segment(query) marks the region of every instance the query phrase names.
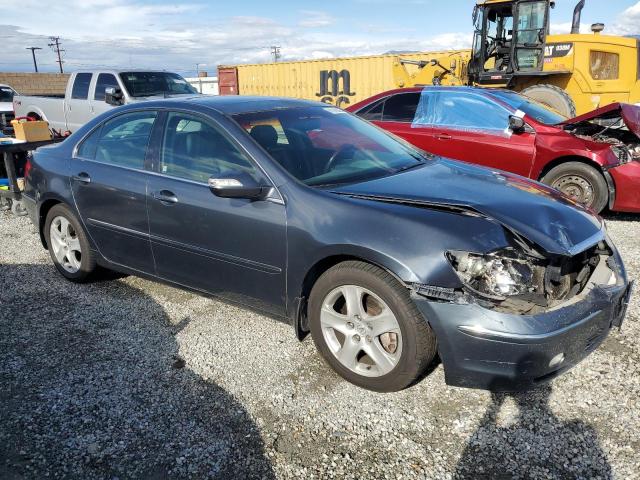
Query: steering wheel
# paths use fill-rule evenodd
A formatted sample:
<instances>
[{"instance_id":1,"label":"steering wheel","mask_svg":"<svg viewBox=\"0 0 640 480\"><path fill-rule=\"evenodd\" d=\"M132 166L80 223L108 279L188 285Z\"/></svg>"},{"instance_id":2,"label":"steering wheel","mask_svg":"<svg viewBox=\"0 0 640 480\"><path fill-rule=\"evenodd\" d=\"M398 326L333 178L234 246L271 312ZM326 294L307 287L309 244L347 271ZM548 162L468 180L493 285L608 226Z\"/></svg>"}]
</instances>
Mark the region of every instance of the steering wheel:
<instances>
[{"instance_id":1,"label":"steering wheel","mask_svg":"<svg viewBox=\"0 0 640 480\"><path fill-rule=\"evenodd\" d=\"M355 152L358 150L356 146L352 144L344 144L337 150L333 154L328 161L326 166L325 173L327 173L334 169L337 164L339 164L340 160L344 159L345 155L351 152Z\"/></svg>"}]
</instances>

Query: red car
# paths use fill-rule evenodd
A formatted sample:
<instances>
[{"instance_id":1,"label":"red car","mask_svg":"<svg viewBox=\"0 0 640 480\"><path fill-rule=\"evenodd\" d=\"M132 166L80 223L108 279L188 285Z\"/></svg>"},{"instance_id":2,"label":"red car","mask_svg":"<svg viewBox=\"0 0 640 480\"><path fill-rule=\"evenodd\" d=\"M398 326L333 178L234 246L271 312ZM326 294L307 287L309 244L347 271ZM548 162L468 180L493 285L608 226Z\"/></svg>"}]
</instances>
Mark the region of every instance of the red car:
<instances>
[{"instance_id":1,"label":"red car","mask_svg":"<svg viewBox=\"0 0 640 480\"><path fill-rule=\"evenodd\" d=\"M376 124L428 152L438 155L516 173L540 181L561 191L598 212L607 207L616 211L640 212L640 107L616 103L572 119L567 119L541 105L511 91L465 87L418 87L387 91L351 106L347 110Z\"/></svg>"}]
</instances>

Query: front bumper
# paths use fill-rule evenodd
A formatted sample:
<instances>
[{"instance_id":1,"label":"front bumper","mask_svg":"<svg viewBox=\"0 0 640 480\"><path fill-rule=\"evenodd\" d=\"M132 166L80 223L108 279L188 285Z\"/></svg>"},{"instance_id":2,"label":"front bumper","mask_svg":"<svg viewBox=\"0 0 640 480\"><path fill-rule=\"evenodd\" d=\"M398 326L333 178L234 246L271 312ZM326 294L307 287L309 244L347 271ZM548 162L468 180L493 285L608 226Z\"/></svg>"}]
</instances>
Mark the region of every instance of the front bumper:
<instances>
[{"instance_id":1,"label":"front bumper","mask_svg":"<svg viewBox=\"0 0 640 480\"><path fill-rule=\"evenodd\" d=\"M636 161L633 161L608 170L608 172L612 177L615 184L615 200L611 210L626 212L640 212L640 162Z\"/></svg>"},{"instance_id":2,"label":"front bumper","mask_svg":"<svg viewBox=\"0 0 640 480\"><path fill-rule=\"evenodd\" d=\"M474 304L458 304L433 301L412 293L414 300L436 334L439 354L444 366L446 383L450 385L499 391L513 391L530 389L555 377L577 364L599 346L614 326L621 326L632 287L625 281L621 284L604 287L594 286L584 299L558 309L535 315L519 315L496 312Z\"/></svg>"}]
</instances>

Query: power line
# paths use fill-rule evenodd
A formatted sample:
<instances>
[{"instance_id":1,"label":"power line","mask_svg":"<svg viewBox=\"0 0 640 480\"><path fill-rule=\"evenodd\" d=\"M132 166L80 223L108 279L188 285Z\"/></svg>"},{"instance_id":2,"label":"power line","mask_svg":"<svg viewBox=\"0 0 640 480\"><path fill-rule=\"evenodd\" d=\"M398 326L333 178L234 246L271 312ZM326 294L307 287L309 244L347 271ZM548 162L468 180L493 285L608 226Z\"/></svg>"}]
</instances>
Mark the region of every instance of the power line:
<instances>
[{"instance_id":1,"label":"power line","mask_svg":"<svg viewBox=\"0 0 640 480\"><path fill-rule=\"evenodd\" d=\"M60 73L64 73L63 69L63 65L64 61L63 62L61 54L65 52L65 50L60 48L60 42L59 44L60 37L50 37L50 41L53 43L49 43L48 46L52 48L52 50L56 53L58 58L57 62L59 65Z\"/></svg>"},{"instance_id":2,"label":"power line","mask_svg":"<svg viewBox=\"0 0 640 480\"><path fill-rule=\"evenodd\" d=\"M35 47L31 46L33 47L26 47L27 50L31 50L35 72L38 73L38 69L37 64L35 53L36 50L42 50L42 48L40 47Z\"/></svg>"}]
</instances>

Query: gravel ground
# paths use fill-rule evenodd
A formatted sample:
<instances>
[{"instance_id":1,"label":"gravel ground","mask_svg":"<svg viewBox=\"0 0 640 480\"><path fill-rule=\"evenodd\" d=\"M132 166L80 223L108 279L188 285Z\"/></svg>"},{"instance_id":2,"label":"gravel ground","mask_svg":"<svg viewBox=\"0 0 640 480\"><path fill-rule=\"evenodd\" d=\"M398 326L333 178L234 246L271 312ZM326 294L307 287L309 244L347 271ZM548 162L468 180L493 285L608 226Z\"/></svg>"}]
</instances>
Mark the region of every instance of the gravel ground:
<instances>
[{"instance_id":1,"label":"gravel ground","mask_svg":"<svg viewBox=\"0 0 640 480\"><path fill-rule=\"evenodd\" d=\"M134 277L105 279L90 285L74 285L59 277L28 220L0 213L0 466L1 479L44 478L360 478L640 478L640 348L636 340L640 332L638 294L634 298L622 333L613 333L601 347L584 362L543 389L526 394L508 395L446 387L441 366L419 384L398 394L378 394L362 390L339 379L317 356L310 338L299 344L289 326L230 305ZM634 279L640 273L640 216L610 216L606 221Z\"/></svg>"}]
</instances>

